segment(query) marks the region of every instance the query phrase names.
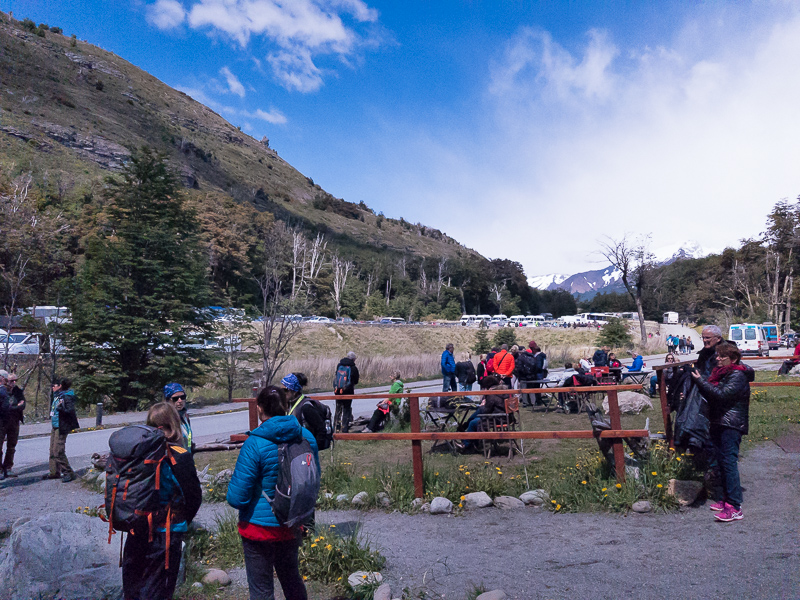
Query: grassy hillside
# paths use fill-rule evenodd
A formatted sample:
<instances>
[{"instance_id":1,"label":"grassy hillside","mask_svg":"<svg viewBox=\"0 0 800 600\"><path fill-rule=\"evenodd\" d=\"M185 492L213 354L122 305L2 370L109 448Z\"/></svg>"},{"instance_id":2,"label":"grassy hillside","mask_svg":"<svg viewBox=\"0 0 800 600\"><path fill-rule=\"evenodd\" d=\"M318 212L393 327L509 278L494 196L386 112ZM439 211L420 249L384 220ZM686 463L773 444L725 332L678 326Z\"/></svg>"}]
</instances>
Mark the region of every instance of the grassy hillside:
<instances>
[{"instance_id":1,"label":"grassy hillside","mask_svg":"<svg viewBox=\"0 0 800 600\"><path fill-rule=\"evenodd\" d=\"M313 231L328 232L333 243L357 251L383 251L437 257L475 257L479 256L436 230L376 216L366 205L346 202L332 196L281 158L265 139L262 143L241 132L218 114L119 57L90 44L11 19L6 13L0 13L0 168L13 173L32 171L37 184L52 187L51 193L60 197L92 185L100 176L118 170L132 149L146 145L166 153L187 187L208 191L219 191Z\"/></svg>"}]
</instances>

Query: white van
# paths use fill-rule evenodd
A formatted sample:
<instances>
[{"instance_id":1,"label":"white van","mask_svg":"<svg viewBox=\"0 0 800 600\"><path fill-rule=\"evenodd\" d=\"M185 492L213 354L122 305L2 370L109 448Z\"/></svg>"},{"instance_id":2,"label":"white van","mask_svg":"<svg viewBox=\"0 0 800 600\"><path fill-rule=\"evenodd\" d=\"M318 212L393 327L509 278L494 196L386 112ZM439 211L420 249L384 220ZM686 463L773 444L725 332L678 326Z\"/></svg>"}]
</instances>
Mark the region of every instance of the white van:
<instances>
[{"instance_id":1,"label":"white van","mask_svg":"<svg viewBox=\"0 0 800 600\"><path fill-rule=\"evenodd\" d=\"M673 311L669 311L662 314L664 324L679 324L679 314Z\"/></svg>"},{"instance_id":2,"label":"white van","mask_svg":"<svg viewBox=\"0 0 800 600\"><path fill-rule=\"evenodd\" d=\"M735 324L730 326L728 339L736 344L739 350L745 355L769 356L769 348L768 343L764 336L764 332L759 324L754 324L745 323L741 324Z\"/></svg>"},{"instance_id":3,"label":"white van","mask_svg":"<svg viewBox=\"0 0 800 600\"><path fill-rule=\"evenodd\" d=\"M488 325L489 321L492 319L491 315L485 314L480 314L475 316L475 321L481 322L479 321L481 321Z\"/></svg>"},{"instance_id":4,"label":"white van","mask_svg":"<svg viewBox=\"0 0 800 600\"><path fill-rule=\"evenodd\" d=\"M466 326L472 323L475 319L475 315L470 315L466 314L461 316L460 323L462 326Z\"/></svg>"},{"instance_id":5,"label":"white van","mask_svg":"<svg viewBox=\"0 0 800 600\"><path fill-rule=\"evenodd\" d=\"M522 326L521 325L521 323L527 318L523 315L513 315L508 319L509 321L509 326L516 327Z\"/></svg>"}]
</instances>

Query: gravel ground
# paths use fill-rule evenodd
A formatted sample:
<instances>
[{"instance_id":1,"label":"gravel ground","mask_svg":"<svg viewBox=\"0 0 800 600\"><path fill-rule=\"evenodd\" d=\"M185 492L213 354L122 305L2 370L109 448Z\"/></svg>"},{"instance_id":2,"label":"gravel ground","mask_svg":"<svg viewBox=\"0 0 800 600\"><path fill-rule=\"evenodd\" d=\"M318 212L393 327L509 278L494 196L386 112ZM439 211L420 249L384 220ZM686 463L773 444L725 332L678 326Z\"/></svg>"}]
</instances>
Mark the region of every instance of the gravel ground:
<instances>
[{"instance_id":1,"label":"gravel ground","mask_svg":"<svg viewBox=\"0 0 800 600\"><path fill-rule=\"evenodd\" d=\"M406 587L434 598L462 598L477 585L504 589L511 599L540 599L581 598L601 599L670 597L684 599L735 598L800 598L800 542L795 521L800 496L797 477L799 453L786 453L771 442L755 447L740 463L745 488L745 520L728 524L716 523L706 505L670 515L553 514L530 508L505 512L488 508L458 517L351 511L331 511L318 514L318 523L361 522L363 531L388 559L384 574L395 594ZM75 483L39 480L40 472L22 473L18 479L0 483L0 525L12 523L17 517L102 504L102 497ZM224 505L203 506L198 519L209 525Z\"/></svg>"}]
</instances>

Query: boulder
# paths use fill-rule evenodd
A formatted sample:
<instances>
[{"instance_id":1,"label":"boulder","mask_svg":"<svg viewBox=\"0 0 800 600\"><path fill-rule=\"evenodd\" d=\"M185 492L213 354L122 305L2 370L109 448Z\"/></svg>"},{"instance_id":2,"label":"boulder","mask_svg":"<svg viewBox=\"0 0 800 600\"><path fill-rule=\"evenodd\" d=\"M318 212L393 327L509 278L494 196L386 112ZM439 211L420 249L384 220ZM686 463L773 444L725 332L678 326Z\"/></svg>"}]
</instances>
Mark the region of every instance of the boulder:
<instances>
[{"instance_id":1,"label":"boulder","mask_svg":"<svg viewBox=\"0 0 800 600\"><path fill-rule=\"evenodd\" d=\"M383 579L381 573L377 572L357 571L348 576L348 583L352 588L356 588L366 583L372 584L373 583L381 583Z\"/></svg>"},{"instance_id":2,"label":"boulder","mask_svg":"<svg viewBox=\"0 0 800 600\"><path fill-rule=\"evenodd\" d=\"M328 500L332 499L333 497L333 493L329 492L325 492L324 494L324 498Z\"/></svg>"},{"instance_id":3,"label":"boulder","mask_svg":"<svg viewBox=\"0 0 800 600\"><path fill-rule=\"evenodd\" d=\"M373 600L392 600L391 589L388 583L383 583L376 589L373 595Z\"/></svg>"},{"instance_id":4,"label":"boulder","mask_svg":"<svg viewBox=\"0 0 800 600\"><path fill-rule=\"evenodd\" d=\"M378 503L381 507L388 508L391 504L391 500L389 496L386 492L378 492L376 495L376 499Z\"/></svg>"},{"instance_id":5,"label":"boulder","mask_svg":"<svg viewBox=\"0 0 800 600\"><path fill-rule=\"evenodd\" d=\"M414 498L411 503L411 508L414 509L419 509L423 504L423 499L421 498Z\"/></svg>"},{"instance_id":6,"label":"boulder","mask_svg":"<svg viewBox=\"0 0 800 600\"><path fill-rule=\"evenodd\" d=\"M214 484L226 483L230 481L233 474L233 469L224 469L216 474L213 478Z\"/></svg>"},{"instance_id":7,"label":"boulder","mask_svg":"<svg viewBox=\"0 0 800 600\"><path fill-rule=\"evenodd\" d=\"M191 587L194 588L202 588L203 586L204 585L200 582L194 582Z\"/></svg>"},{"instance_id":8,"label":"boulder","mask_svg":"<svg viewBox=\"0 0 800 600\"><path fill-rule=\"evenodd\" d=\"M430 507L430 514L448 514L452 512L453 504L449 499L442 497L437 497L432 500Z\"/></svg>"},{"instance_id":9,"label":"boulder","mask_svg":"<svg viewBox=\"0 0 800 600\"><path fill-rule=\"evenodd\" d=\"M788 374L791 375L796 376L800 375L800 364L797 364L799 365L793 367L789 372Z\"/></svg>"},{"instance_id":10,"label":"boulder","mask_svg":"<svg viewBox=\"0 0 800 600\"><path fill-rule=\"evenodd\" d=\"M342 504L340 503L345 503L349 501L349 496L346 494L340 494L336 496L336 502Z\"/></svg>"},{"instance_id":11,"label":"boulder","mask_svg":"<svg viewBox=\"0 0 800 600\"><path fill-rule=\"evenodd\" d=\"M647 513L651 512L652 508L651 503L645 500L641 500L633 503L631 508L633 512L642 513Z\"/></svg>"},{"instance_id":12,"label":"boulder","mask_svg":"<svg viewBox=\"0 0 800 600\"><path fill-rule=\"evenodd\" d=\"M0 560L0 600L26 600L32 598L57 598L65 600L75 600L87 598L103 598L114 600L122 598L122 579L119 564L119 538L115 536L112 544L107 544L108 526L98 518L76 513L51 513L14 526Z\"/></svg>"},{"instance_id":13,"label":"boulder","mask_svg":"<svg viewBox=\"0 0 800 600\"><path fill-rule=\"evenodd\" d=\"M431 503L425 503L420 507L420 511L424 513L429 513L431 508Z\"/></svg>"},{"instance_id":14,"label":"boulder","mask_svg":"<svg viewBox=\"0 0 800 600\"><path fill-rule=\"evenodd\" d=\"M652 401L645 394L633 391L622 391L618 393L618 401L621 413L626 414L639 414L642 410L653 409ZM603 409L606 414L610 413L608 400L607 396L603 401Z\"/></svg>"},{"instance_id":15,"label":"boulder","mask_svg":"<svg viewBox=\"0 0 800 600\"><path fill-rule=\"evenodd\" d=\"M524 508L525 505L523 501L515 497L509 496L499 496L494 499L494 505L499 509L505 510L514 509Z\"/></svg>"},{"instance_id":16,"label":"boulder","mask_svg":"<svg viewBox=\"0 0 800 600\"><path fill-rule=\"evenodd\" d=\"M499 590L494 590L483 593L477 596L476 600L506 600L508 597L503 590L497 589Z\"/></svg>"},{"instance_id":17,"label":"boulder","mask_svg":"<svg viewBox=\"0 0 800 600\"><path fill-rule=\"evenodd\" d=\"M363 491L356 494L353 498L351 502L354 506L364 506L367 504L369 497L367 492Z\"/></svg>"},{"instance_id":18,"label":"boulder","mask_svg":"<svg viewBox=\"0 0 800 600\"><path fill-rule=\"evenodd\" d=\"M493 505L491 497L486 492L480 491L478 492L473 492L466 495L463 501L464 508L469 509L474 509L490 507Z\"/></svg>"},{"instance_id":19,"label":"boulder","mask_svg":"<svg viewBox=\"0 0 800 600\"><path fill-rule=\"evenodd\" d=\"M31 520L31 518L29 517L18 517L13 523L11 528L12 532L23 525Z\"/></svg>"},{"instance_id":20,"label":"boulder","mask_svg":"<svg viewBox=\"0 0 800 600\"><path fill-rule=\"evenodd\" d=\"M631 478L635 480L639 480L641 476L641 472L639 466L626 465L625 468L626 478Z\"/></svg>"},{"instance_id":21,"label":"boulder","mask_svg":"<svg viewBox=\"0 0 800 600\"><path fill-rule=\"evenodd\" d=\"M222 586L228 586L231 582L231 578L224 570L216 569L210 569L204 576L202 579L202 583L207 585L214 584Z\"/></svg>"},{"instance_id":22,"label":"boulder","mask_svg":"<svg viewBox=\"0 0 800 600\"><path fill-rule=\"evenodd\" d=\"M702 482L689 480L683 480L669 479L667 493L676 497L680 505L685 506L694 503L704 486Z\"/></svg>"},{"instance_id":23,"label":"boulder","mask_svg":"<svg viewBox=\"0 0 800 600\"><path fill-rule=\"evenodd\" d=\"M529 505L540 506L550 502L550 498L548 492L543 489L538 489L536 490L528 491L522 494L519 498L520 500Z\"/></svg>"}]
</instances>

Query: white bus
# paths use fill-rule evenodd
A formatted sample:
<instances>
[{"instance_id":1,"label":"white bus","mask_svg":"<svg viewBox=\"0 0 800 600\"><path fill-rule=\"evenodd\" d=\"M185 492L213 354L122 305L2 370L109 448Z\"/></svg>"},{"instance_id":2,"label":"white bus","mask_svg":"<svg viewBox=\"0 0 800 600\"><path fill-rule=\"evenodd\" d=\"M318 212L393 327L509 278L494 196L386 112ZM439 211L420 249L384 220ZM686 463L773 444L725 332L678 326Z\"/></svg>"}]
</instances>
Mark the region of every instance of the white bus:
<instances>
[{"instance_id":1,"label":"white bus","mask_svg":"<svg viewBox=\"0 0 800 600\"><path fill-rule=\"evenodd\" d=\"M679 313L672 311L667 312L663 313L663 324L679 324Z\"/></svg>"}]
</instances>

